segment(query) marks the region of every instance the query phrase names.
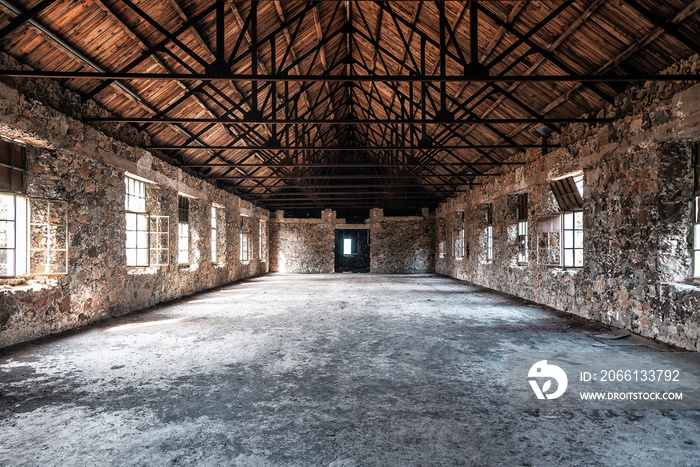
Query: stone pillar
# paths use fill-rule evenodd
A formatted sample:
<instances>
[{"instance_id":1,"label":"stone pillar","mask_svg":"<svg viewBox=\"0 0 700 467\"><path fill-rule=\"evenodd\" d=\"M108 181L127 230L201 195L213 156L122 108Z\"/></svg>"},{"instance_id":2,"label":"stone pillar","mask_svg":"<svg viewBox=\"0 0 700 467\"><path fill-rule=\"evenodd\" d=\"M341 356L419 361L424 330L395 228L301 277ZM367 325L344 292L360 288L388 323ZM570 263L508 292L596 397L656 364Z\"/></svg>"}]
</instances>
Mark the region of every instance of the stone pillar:
<instances>
[{"instance_id":1,"label":"stone pillar","mask_svg":"<svg viewBox=\"0 0 700 467\"><path fill-rule=\"evenodd\" d=\"M322 222L325 224L329 224L334 225L336 222L336 212L330 209L326 209L322 211Z\"/></svg>"}]
</instances>

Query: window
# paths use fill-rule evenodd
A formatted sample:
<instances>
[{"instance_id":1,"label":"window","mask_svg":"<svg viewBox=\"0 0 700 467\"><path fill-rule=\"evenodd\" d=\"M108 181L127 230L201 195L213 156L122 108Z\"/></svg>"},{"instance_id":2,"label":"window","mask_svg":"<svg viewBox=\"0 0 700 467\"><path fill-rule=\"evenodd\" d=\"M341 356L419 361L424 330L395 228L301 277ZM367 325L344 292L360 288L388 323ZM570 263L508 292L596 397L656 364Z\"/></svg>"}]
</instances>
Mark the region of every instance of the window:
<instances>
[{"instance_id":1,"label":"window","mask_svg":"<svg viewBox=\"0 0 700 467\"><path fill-rule=\"evenodd\" d=\"M0 140L0 192L0 212L0 276L8 277L27 274L46 275L66 274L68 266L67 202L25 197L24 181L26 153L24 147L4 140Z\"/></svg>"},{"instance_id":2,"label":"window","mask_svg":"<svg viewBox=\"0 0 700 467\"><path fill-rule=\"evenodd\" d=\"M583 211L563 212L563 234L564 267L571 267L578 268L583 267Z\"/></svg>"},{"instance_id":3,"label":"window","mask_svg":"<svg viewBox=\"0 0 700 467\"><path fill-rule=\"evenodd\" d=\"M127 266L132 267L163 266L169 263L169 217L151 215L147 212L146 205L147 191L146 182L127 175L125 179L126 191L125 197L126 219L126 252Z\"/></svg>"},{"instance_id":4,"label":"window","mask_svg":"<svg viewBox=\"0 0 700 467\"><path fill-rule=\"evenodd\" d=\"M694 237L694 262L693 260L694 268L694 277L700 277L700 194L696 194L695 199L695 214Z\"/></svg>"},{"instance_id":5,"label":"window","mask_svg":"<svg viewBox=\"0 0 700 467\"><path fill-rule=\"evenodd\" d=\"M241 232L240 237L240 260L243 262L247 262L251 260L252 256L252 244L251 239L249 233Z\"/></svg>"},{"instance_id":6,"label":"window","mask_svg":"<svg viewBox=\"0 0 700 467\"><path fill-rule=\"evenodd\" d=\"M694 214L693 245L693 276L696 278L700 278L700 142L696 142L694 154L695 163L694 174L695 191L694 202Z\"/></svg>"},{"instance_id":7,"label":"window","mask_svg":"<svg viewBox=\"0 0 700 467\"><path fill-rule=\"evenodd\" d=\"M217 248L218 244L217 221L217 209L214 205L211 208L211 259L212 263L217 263Z\"/></svg>"},{"instance_id":8,"label":"window","mask_svg":"<svg viewBox=\"0 0 700 467\"><path fill-rule=\"evenodd\" d=\"M260 220L259 227L260 250L259 252L260 260L264 262L267 261L267 222L264 220Z\"/></svg>"},{"instance_id":9,"label":"window","mask_svg":"<svg viewBox=\"0 0 700 467\"><path fill-rule=\"evenodd\" d=\"M148 216L146 212L146 183L142 181L129 177L125 177L126 191L125 201L126 213L126 244L127 266L149 266L149 259Z\"/></svg>"},{"instance_id":10,"label":"window","mask_svg":"<svg viewBox=\"0 0 700 467\"><path fill-rule=\"evenodd\" d=\"M343 245L343 254L347 256L353 254L353 239L351 238L344 238Z\"/></svg>"},{"instance_id":11,"label":"window","mask_svg":"<svg viewBox=\"0 0 700 467\"><path fill-rule=\"evenodd\" d=\"M26 274L27 234L27 198L21 195L25 192L24 182L25 164L25 148L5 140L0 140L0 193L0 210L0 276L13 276Z\"/></svg>"},{"instance_id":12,"label":"window","mask_svg":"<svg viewBox=\"0 0 700 467\"><path fill-rule=\"evenodd\" d=\"M439 258L445 258L445 219L440 219L438 229L438 254Z\"/></svg>"},{"instance_id":13,"label":"window","mask_svg":"<svg viewBox=\"0 0 700 467\"><path fill-rule=\"evenodd\" d=\"M486 233L486 243L487 257L487 261L493 261L494 256L493 241L493 225L492 204L488 204L486 211L487 222Z\"/></svg>"},{"instance_id":14,"label":"window","mask_svg":"<svg viewBox=\"0 0 700 467\"><path fill-rule=\"evenodd\" d=\"M537 236L538 258L539 264L549 266L561 266L561 219L559 215L538 218L537 226Z\"/></svg>"},{"instance_id":15,"label":"window","mask_svg":"<svg viewBox=\"0 0 700 467\"><path fill-rule=\"evenodd\" d=\"M190 199L182 195L178 195L178 264L189 264L189 217Z\"/></svg>"},{"instance_id":16,"label":"window","mask_svg":"<svg viewBox=\"0 0 700 467\"><path fill-rule=\"evenodd\" d=\"M458 227L459 228L453 231L453 249L454 255L456 260L464 260L464 212L460 210L457 214L457 218L456 222Z\"/></svg>"},{"instance_id":17,"label":"window","mask_svg":"<svg viewBox=\"0 0 700 467\"><path fill-rule=\"evenodd\" d=\"M26 259L27 247L26 243L27 233L27 198L14 194L0 193L0 276L14 276L26 274Z\"/></svg>"},{"instance_id":18,"label":"window","mask_svg":"<svg viewBox=\"0 0 700 467\"><path fill-rule=\"evenodd\" d=\"M518 195L518 213L517 211L518 219L518 263L523 264L527 264L529 259L528 252L528 246L529 242L528 235L528 197L527 193Z\"/></svg>"},{"instance_id":19,"label":"window","mask_svg":"<svg viewBox=\"0 0 700 467\"><path fill-rule=\"evenodd\" d=\"M583 173L576 173L551 182L552 191L562 212L561 216L541 218L538 222L538 254L540 264L563 266L567 268L583 268L583 211L584 177Z\"/></svg>"}]
</instances>

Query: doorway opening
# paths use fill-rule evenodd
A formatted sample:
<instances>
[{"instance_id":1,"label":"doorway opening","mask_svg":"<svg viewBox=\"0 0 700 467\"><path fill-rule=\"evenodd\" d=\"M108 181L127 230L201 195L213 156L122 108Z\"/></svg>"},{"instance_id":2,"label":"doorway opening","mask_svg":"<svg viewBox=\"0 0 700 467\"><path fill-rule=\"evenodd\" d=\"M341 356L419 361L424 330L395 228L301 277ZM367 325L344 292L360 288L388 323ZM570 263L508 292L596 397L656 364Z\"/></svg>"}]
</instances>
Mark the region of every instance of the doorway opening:
<instances>
[{"instance_id":1,"label":"doorway opening","mask_svg":"<svg viewBox=\"0 0 700 467\"><path fill-rule=\"evenodd\" d=\"M369 230L365 229L337 229L335 232L335 272L345 272L366 273L370 272Z\"/></svg>"}]
</instances>

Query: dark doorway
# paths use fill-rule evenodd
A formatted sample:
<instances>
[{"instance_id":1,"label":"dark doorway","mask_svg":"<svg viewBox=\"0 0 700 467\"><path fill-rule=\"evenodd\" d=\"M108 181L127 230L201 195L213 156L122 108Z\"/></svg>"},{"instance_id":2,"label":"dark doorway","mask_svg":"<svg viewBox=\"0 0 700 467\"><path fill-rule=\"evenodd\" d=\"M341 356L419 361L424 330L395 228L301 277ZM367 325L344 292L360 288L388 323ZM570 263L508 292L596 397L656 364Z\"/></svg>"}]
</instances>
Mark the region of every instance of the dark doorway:
<instances>
[{"instance_id":1,"label":"dark doorway","mask_svg":"<svg viewBox=\"0 0 700 467\"><path fill-rule=\"evenodd\" d=\"M369 230L365 229L337 229L335 232L335 272L354 272L369 273L370 267Z\"/></svg>"}]
</instances>

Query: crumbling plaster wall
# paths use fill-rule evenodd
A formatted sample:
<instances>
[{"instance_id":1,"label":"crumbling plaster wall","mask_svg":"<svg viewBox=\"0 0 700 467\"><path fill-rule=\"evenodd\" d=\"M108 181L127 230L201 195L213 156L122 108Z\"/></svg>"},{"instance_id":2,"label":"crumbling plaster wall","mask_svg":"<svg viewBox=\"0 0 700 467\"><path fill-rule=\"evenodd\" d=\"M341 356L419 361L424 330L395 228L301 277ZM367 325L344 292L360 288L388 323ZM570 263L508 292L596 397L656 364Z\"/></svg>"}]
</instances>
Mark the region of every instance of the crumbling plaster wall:
<instances>
[{"instance_id":1,"label":"crumbling plaster wall","mask_svg":"<svg viewBox=\"0 0 700 467\"><path fill-rule=\"evenodd\" d=\"M700 139L700 85L690 86L680 83L654 83L630 89L618 97L617 102L598 115L616 119L613 123L598 126L578 124L564 128L560 140L562 147L543 156L541 151L531 150L514 158L526 164L460 196L449 199L438 208L437 224L444 218L447 243L454 212L465 211L465 242L471 246L469 258L456 261L449 248L445 257L436 259L437 272L632 331L639 334L693 350L700 350L700 288L690 280L691 273L693 180L692 175L692 141ZM538 217L559 211L548 183L553 179L580 170L584 171L584 269L572 270L538 265L536 236ZM529 261L527 265L517 265L517 221L514 195L525 192L529 195ZM484 206L487 202L493 204L495 258L491 264L485 261L485 225ZM674 67L668 72L697 73L699 66L697 56Z\"/></svg>"},{"instance_id":2,"label":"crumbling plaster wall","mask_svg":"<svg viewBox=\"0 0 700 467\"><path fill-rule=\"evenodd\" d=\"M252 222L269 217L267 212L174 167L145 151L108 136L92 127L58 112L4 84L0 84L0 134L26 143L28 164L27 183L29 196L61 200L68 202L69 262L68 275L48 277L37 276L0 281L0 347L10 345L143 308L209 288L267 272L267 263L256 260L241 265L238 252L242 213L248 215ZM148 185L149 204L170 218L169 266L130 269L126 266L124 201L125 196L125 171L155 182ZM190 215L190 265L177 265L177 192L193 196ZM211 262L210 241L210 209L213 202L225 207L227 245L225 261L215 264ZM256 259L258 256L258 229L252 228Z\"/></svg>"},{"instance_id":3,"label":"crumbling plaster wall","mask_svg":"<svg viewBox=\"0 0 700 467\"><path fill-rule=\"evenodd\" d=\"M384 217L382 209L372 209L370 217L364 224L346 224L344 219L337 219L335 211L324 209L321 219L307 219L285 218L283 211L277 211L277 215L270 219L270 270L275 272L324 273L335 272L335 230L363 228L370 230L370 273L426 273L434 271L434 217L424 210L422 216L395 217Z\"/></svg>"}]
</instances>

